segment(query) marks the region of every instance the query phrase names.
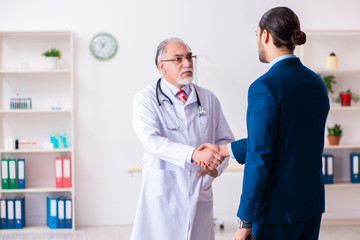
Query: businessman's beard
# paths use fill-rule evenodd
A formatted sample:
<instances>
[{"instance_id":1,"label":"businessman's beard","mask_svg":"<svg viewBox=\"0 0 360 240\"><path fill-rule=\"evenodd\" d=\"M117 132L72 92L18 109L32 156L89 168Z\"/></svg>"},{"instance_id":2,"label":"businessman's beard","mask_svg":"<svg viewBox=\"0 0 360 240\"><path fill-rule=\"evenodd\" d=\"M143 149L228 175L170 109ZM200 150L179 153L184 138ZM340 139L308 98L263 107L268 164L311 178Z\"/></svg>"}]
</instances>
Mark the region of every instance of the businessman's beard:
<instances>
[{"instance_id":1,"label":"businessman's beard","mask_svg":"<svg viewBox=\"0 0 360 240\"><path fill-rule=\"evenodd\" d=\"M266 59L266 55L264 47L262 43L261 42L258 46L258 53L260 62L264 63L268 63Z\"/></svg>"},{"instance_id":2,"label":"businessman's beard","mask_svg":"<svg viewBox=\"0 0 360 240\"><path fill-rule=\"evenodd\" d=\"M193 70L190 68L188 68L182 71L181 72L179 75L178 79L176 81L178 84L183 85L187 85L191 83L192 83L193 79L192 74L193 74ZM185 79L181 78L182 74L186 72L191 72L192 73L188 75L192 75L186 78Z\"/></svg>"}]
</instances>

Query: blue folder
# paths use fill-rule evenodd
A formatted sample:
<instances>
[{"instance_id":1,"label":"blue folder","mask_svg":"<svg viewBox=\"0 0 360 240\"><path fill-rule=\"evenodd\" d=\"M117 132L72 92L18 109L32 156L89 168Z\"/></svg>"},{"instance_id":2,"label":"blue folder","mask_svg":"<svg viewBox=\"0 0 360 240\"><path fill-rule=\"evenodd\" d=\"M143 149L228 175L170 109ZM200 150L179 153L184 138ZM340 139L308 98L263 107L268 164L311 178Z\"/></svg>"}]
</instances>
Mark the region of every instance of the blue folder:
<instances>
[{"instance_id":1,"label":"blue folder","mask_svg":"<svg viewBox=\"0 0 360 240\"><path fill-rule=\"evenodd\" d=\"M7 229L7 204L6 199L0 199L0 228L3 229Z\"/></svg>"},{"instance_id":2,"label":"blue folder","mask_svg":"<svg viewBox=\"0 0 360 240\"><path fill-rule=\"evenodd\" d=\"M65 202L65 228L72 228L72 199L66 199Z\"/></svg>"},{"instance_id":3,"label":"blue folder","mask_svg":"<svg viewBox=\"0 0 360 240\"><path fill-rule=\"evenodd\" d=\"M18 159L17 162L17 185L18 189L25 189L25 159Z\"/></svg>"},{"instance_id":4,"label":"blue folder","mask_svg":"<svg viewBox=\"0 0 360 240\"><path fill-rule=\"evenodd\" d=\"M20 229L24 227L25 223L25 199L23 198L19 198L15 199L15 228Z\"/></svg>"},{"instance_id":5,"label":"blue folder","mask_svg":"<svg viewBox=\"0 0 360 240\"><path fill-rule=\"evenodd\" d=\"M14 199L7 199L7 228L10 229L14 229L15 227L15 203Z\"/></svg>"},{"instance_id":6,"label":"blue folder","mask_svg":"<svg viewBox=\"0 0 360 240\"><path fill-rule=\"evenodd\" d=\"M359 174L360 168L360 154L350 154L350 161L351 161L350 165L351 173L351 182L354 183L360 183L360 178Z\"/></svg>"},{"instance_id":7,"label":"blue folder","mask_svg":"<svg viewBox=\"0 0 360 240\"><path fill-rule=\"evenodd\" d=\"M57 202L58 206L58 228L65 228L65 202L64 198L58 198L58 204Z\"/></svg>"},{"instance_id":8,"label":"blue folder","mask_svg":"<svg viewBox=\"0 0 360 240\"><path fill-rule=\"evenodd\" d=\"M334 182L334 178L333 174L334 170L334 156L332 155L327 155L326 162L326 179L325 183L328 184L333 184Z\"/></svg>"},{"instance_id":9,"label":"blue folder","mask_svg":"<svg viewBox=\"0 0 360 240\"><path fill-rule=\"evenodd\" d=\"M326 162L327 164L327 155L323 154L322 157L322 170L324 179L324 183L326 183L327 177L326 171L327 167Z\"/></svg>"},{"instance_id":10,"label":"blue folder","mask_svg":"<svg viewBox=\"0 0 360 240\"><path fill-rule=\"evenodd\" d=\"M47 224L50 229L57 229L58 227L58 214L57 209L58 211L57 202L57 198L51 198L47 197Z\"/></svg>"}]
</instances>

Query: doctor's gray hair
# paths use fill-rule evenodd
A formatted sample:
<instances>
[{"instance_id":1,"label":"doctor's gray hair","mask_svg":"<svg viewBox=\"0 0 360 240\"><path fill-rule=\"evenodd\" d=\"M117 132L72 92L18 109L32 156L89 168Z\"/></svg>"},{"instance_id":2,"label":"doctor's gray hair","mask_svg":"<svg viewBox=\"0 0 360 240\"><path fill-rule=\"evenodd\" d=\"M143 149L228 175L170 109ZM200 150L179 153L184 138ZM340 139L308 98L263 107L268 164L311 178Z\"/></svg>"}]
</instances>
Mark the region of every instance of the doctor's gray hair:
<instances>
[{"instance_id":1,"label":"doctor's gray hair","mask_svg":"<svg viewBox=\"0 0 360 240\"><path fill-rule=\"evenodd\" d=\"M175 43L175 42L184 44L188 49L190 51L191 51L190 47L181 39L176 37L172 37L164 40L158 45L155 58L155 62L157 69L158 67L158 63L162 57L166 52L166 46L170 43Z\"/></svg>"}]
</instances>

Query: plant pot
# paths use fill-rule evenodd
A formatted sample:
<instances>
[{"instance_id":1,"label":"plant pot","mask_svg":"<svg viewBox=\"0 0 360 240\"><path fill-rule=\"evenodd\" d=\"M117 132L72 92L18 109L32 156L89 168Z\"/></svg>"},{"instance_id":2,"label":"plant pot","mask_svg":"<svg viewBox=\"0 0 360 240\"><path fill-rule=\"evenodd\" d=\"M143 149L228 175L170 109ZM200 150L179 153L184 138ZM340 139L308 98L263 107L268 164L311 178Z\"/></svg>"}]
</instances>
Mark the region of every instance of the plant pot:
<instances>
[{"instance_id":1,"label":"plant pot","mask_svg":"<svg viewBox=\"0 0 360 240\"><path fill-rule=\"evenodd\" d=\"M342 136L330 136L328 135L329 146L330 145L339 145L339 144L341 137Z\"/></svg>"},{"instance_id":2,"label":"plant pot","mask_svg":"<svg viewBox=\"0 0 360 240\"><path fill-rule=\"evenodd\" d=\"M337 56L327 56L326 61L326 68L329 69L337 69L338 67L338 61Z\"/></svg>"},{"instance_id":3,"label":"plant pot","mask_svg":"<svg viewBox=\"0 0 360 240\"><path fill-rule=\"evenodd\" d=\"M351 97L352 97L351 93L340 93L341 102L341 106L350 106L351 104Z\"/></svg>"},{"instance_id":4,"label":"plant pot","mask_svg":"<svg viewBox=\"0 0 360 240\"><path fill-rule=\"evenodd\" d=\"M57 69L58 62L59 58L57 57L45 57L46 62L47 66L47 69L51 70L52 69Z\"/></svg>"}]
</instances>

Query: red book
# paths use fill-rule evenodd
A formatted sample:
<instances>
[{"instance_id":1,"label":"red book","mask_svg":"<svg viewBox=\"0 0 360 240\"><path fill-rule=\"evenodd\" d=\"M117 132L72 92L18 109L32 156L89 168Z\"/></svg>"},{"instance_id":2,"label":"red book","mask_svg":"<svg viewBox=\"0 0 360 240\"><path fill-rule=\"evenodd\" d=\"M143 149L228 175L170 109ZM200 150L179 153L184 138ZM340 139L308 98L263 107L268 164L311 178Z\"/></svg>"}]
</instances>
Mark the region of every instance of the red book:
<instances>
[{"instance_id":1,"label":"red book","mask_svg":"<svg viewBox=\"0 0 360 240\"><path fill-rule=\"evenodd\" d=\"M70 158L63 158L63 187L66 188L71 188L71 162Z\"/></svg>"},{"instance_id":2,"label":"red book","mask_svg":"<svg viewBox=\"0 0 360 240\"><path fill-rule=\"evenodd\" d=\"M61 158L55 158L55 174L56 188L63 188L63 162Z\"/></svg>"}]
</instances>

